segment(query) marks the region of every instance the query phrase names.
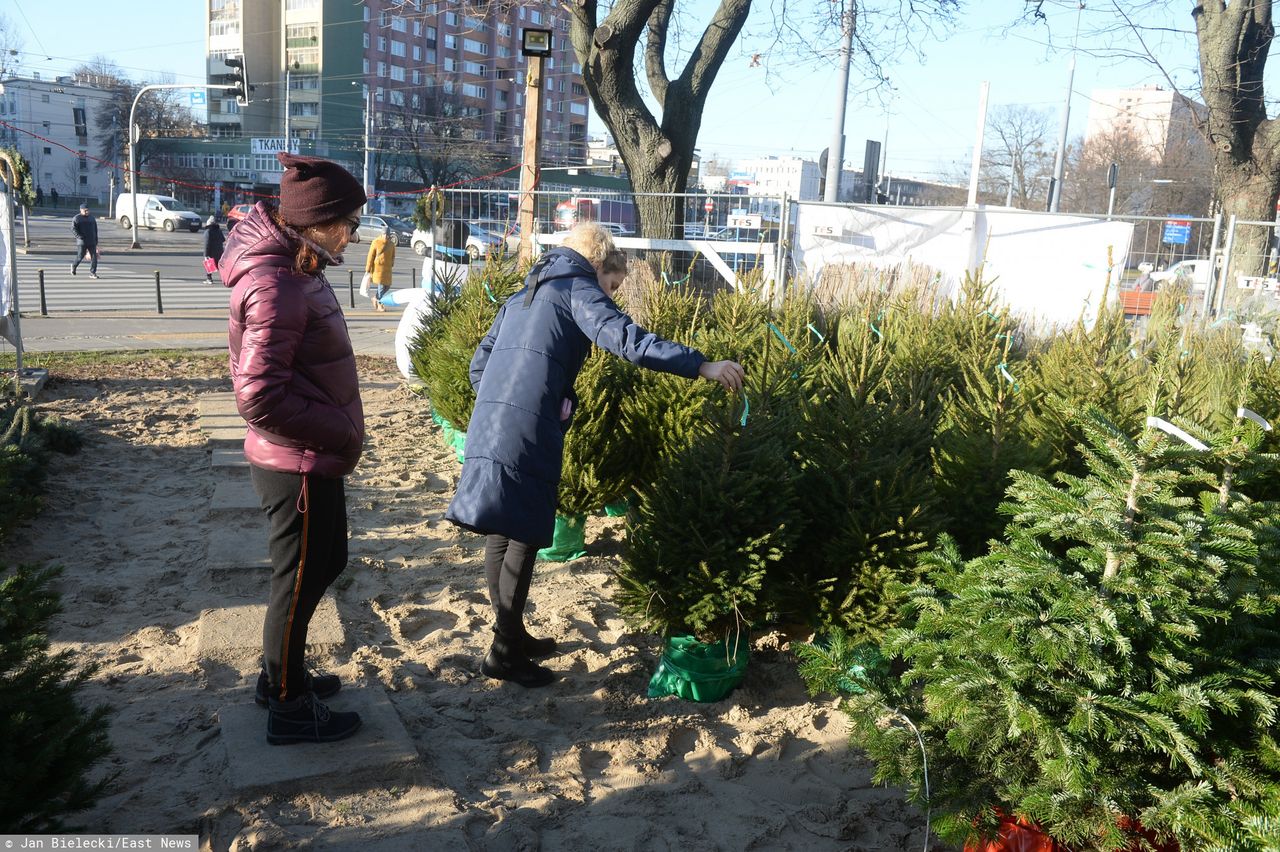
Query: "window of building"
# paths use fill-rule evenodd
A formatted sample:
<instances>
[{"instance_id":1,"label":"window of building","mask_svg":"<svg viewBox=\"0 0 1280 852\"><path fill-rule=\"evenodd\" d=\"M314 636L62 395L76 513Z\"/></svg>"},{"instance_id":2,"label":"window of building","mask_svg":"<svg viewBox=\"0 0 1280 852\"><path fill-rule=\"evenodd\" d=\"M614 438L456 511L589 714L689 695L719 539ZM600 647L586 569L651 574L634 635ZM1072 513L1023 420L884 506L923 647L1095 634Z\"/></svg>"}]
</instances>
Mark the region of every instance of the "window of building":
<instances>
[{"instance_id":1,"label":"window of building","mask_svg":"<svg viewBox=\"0 0 1280 852\"><path fill-rule=\"evenodd\" d=\"M426 64L431 65L435 65L437 61L436 51L429 49L424 54Z\"/></svg>"},{"instance_id":2,"label":"window of building","mask_svg":"<svg viewBox=\"0 0 1280 852\"><path fill-rule=\"evenodd\" d=\"M370 72L370 60L367 58L363 58L363 73L367 76Z\"/></svg>"},{"instance_id":3,"label":"window of building","mask_svg":"<svg viewBox=\"0 0 1280 852\"><path fill-rule=\"evenodd\" d=\"M503 23L499 23L496 28L499 34L500 35L506 38L510 38L512 35L512 28L510 24Z\"/></svg>"},{"instance_id":4,"label":"window of building","mask_svg":"<svg viewBox=\"0 0 1280 852\"><path fill-rule=\"evenodd\" d=\"M79 182L80 186L84 187L88 185L88 175L79 175Z\"/></svg>"},{"instance_id":5,"label":"window of building","mask_svg":"<svg viewBox=\"0 0 1280 852\"><path fill-rule=\"evenodd\" d=\"M390 66L390 76L392 80L400 81L403 82L406 78L405 70L403 66L393 65Z\"/></svg>"},{"instance_id":6,"label":"window of building","mask_svg":"<svg viewBox=\"0 0 1280 852\"><path fill-rule=\"evenodd\" d=\"M489 51L489 44L471 39L464 39L464 50L484 55L488 55Z\"/></svg>"},{"instance_id":7,"label":"window of building","mask_svg":"<svg viewBox=\"0 0 1280 852\"><path fill-rule=\"evenodd\" d=\"M73 107L73 123L76 135L82 137L88 136L86 107L84 105Z\"/></svg>"},{"instance_id":8,"label":"window of building","mask_svg":"<svg viewBox=\"0 0 1280 852\"><path fill-rule=\"evenodd\" d=\"M585 138L585 125L579 124L570 124L570 131L569 135L571 139L578 140Z\"/></svg>"},{"instance_id":9,"label":"window of building","mask_svg":"<svg viewBox=\"0 0 1280 852\"><path fill-rule=\"evenodd\" d=\"M377 87L375 91L375 102L384 102L385 91L382 87Z\"/></svg>"},{"instance_id":10,"label":"window of building","mask_svg":"<svg viewBox=\"0 0 1280 852\"><path fill-rule=\"evenodd\" d=\"M587 95L584 85L576 82L571 84L571 92L574 96L583 97Z\"/></svg>"},{"instance_id":11,"label":"window of building","mask_svg":"<svg viewBox=\"0 0 1280 852\"><path fill-rule=\"evenodd\" d=\"M511 54L511 50L508 46L501 45L496 46L496 56L500 58L510 58Z\"/></svg>"},{"instance_id":12,"label":"window of building","mask_svg":"<svg viewBox=\"0 0 1280 852\"><path fill-rule=\"evenodd\" d=\"M483 100L487 100L487 87L470 84L463 84L462 89L465 96Z\"/></svg>"},{"instance_id":13,"label":"window of building","mask_svg":"<svg viewBox=\"0 0 1280 852\"><path fill-rule=\"evenodd\" d=\"M391 104L397 106L405 106L405 98L403 90L394 89L389 92L389 99Z\"/></svg>"},{"instance_id":14,"label":"window of building","mask_svg":"<svg viewBox=\"0 0 1280 852\"><path fill-rule=\"evenodd\" d=\"M526 11L524 7L520 7L518 13L518 18L522 21L526 19Z\"/></svg>"},{"instance_id":15,"label":"window of building","mask_svg":"<svg viewBox=\"0 0 1280 852\"><path fill-rule=\"evenodd\" d=\"M422 51L420 45L413 45L412 50L412 59L415 61L420 61L422 57Z\"/></svg>"},{"instance_id":16,"label":"window of building","mask_svg":"<svg viewBox=\"0 0 1280 852\"><path fill-rule=\"evenodd\" d=\"M319 105L317 102L295 101L290 101L290 115L296 117L314 117L319 115Z\"/></svg>"},{"instance_id":17,"label":"window of building","mask_svg":"<svg viewBox=\"0 0 1280 852\"><path fill-rule=\"evenodd\" d=\"M442 91L446 94L453 94L454 90L454 83L450 80L445 80L441 85Z\"/></svg>"},{"instance_id":18,"label":"window of building","mask_svg":"<svg viewBox=\"0 0 1280 852\"><path fill-rule=\"evenodd\" d=\"M379 18L379 25L384 28L389 26L390 22L390 14L386 11L381 11Z\"/></svg>"},{"instance_id":19,"label":"window of building","mask_svg":"<svg viewBox=\"0 0 1280 852\"><path fill-rule=\"evenodd\" d=\"M391 15L391 29L396 32L404 33L407 32L407 24L406 19L398 15Z\"/></svg>"},{"instance_id":20,"label":"window of building","mask_svg":"<svg viewBox=\"0 0 1280 852\"><path fill-rule=\"evenodd\" d=\"M447 56L444 60L443 66L446 72L455 72L457 69L457 61Z\"/></svg>"},{"instance_id":21,"label":"window of building","mask_svg":"<svg viewBox=\"0 0 1280 852\"><path fill-rule=\"evenodd\" d=\"M41 103L50 103L50 95L46 93L41 95Z\"/></svg>"},{"instance_id":22,"label":"window of building","mask_svg":"<svg viewBox=\"0 0 1280 852\"><path fill-rule=\"evenodd\" d=\"M377 51L386 53L387 49L387 40L385 37L379 36L377 40Z\"/></svg>"},{"instance_id":23,"label":"window of building","mask_svg":"<svg viewBox=\"0 0 1280 852\"><path fill-rule=\"evenodd\" d=\"M363 46L366 50L370 48L371 41L370 38L370 34L366 31L363 35Z\"/></svg>"},{"instance_id":24,"label":"window of building","mask_svg":"<svg viewBox=\"0 0 1280 852\"><path fill-rule=\"evenodd\" d=\"M457 46L457 37L452 34L446 34L444 37L444 45L446 49L456 50Z\"/></svg>"},{"instance_id":25,"label":"window of building","mask_svg":"<svg viewBox=\"0 0 1280 852\"><path fill-rule=\"evenodd\" d=\"M421 84L421 74L419 70L415 68L411 73L411 80L412 84L416 86Z\"/></svg>"},{"instance_id":26,"label":"window of building","mask_svg":"<svg viewBox=\"0 0 1280 852\"><path fill-rule=\"evenodd\" d=\"M581 64L577 62L573 62L571 68L572 66L572 73L579 76L582 72L582 68Z\"/></svg>"},{"instance_id":27,"label":"window of building","mask_svg":"<svg viewBox=\"0 0 1280 852\"><path fill-rule=\"evenodd\" d=\"M387 63L381 62L377 62L377 76L381 78L385 78L388 73L388 68Z\"/></svg>"},{"instance_id":28,"label":"window of building","mask_svg":"<svg viewBox=\"0 0 1280 852\"><path fill-rule=\"evenodd\" d=\"M46 155L52 155L52 148L50 147L43 147L43 154Z\"/></svg>"},{"instance_id":29,"label":"window of building","mask_svg":"<svg viewBox=\"0 0 1280 852\"><path fill-rule=\"evenodd\" d=\"M232 36L240 34L241 30L239 19L214 19L210 21L209 34L211 37L232 35Z\"/></svg>"},{"instance_id":30,"label":"window of building","mask_svg":"<svg viewBox=\"0 0 1280 852\"><path fill-rule=\"evenodd\" d=\"M413 94L411 97L411 104L412 108L416 110L420 108L420 96L417 94Z\"/></svg>"},{"instance_id":31,"label":"window of building","mask_svg":"<svg viewBox=\"0 0 1280 852\"><path fill-rule=\"evenodd\" d=\"M415 19L413 22L413 36L421 36L423 31L423 25L421 21Z\"/></svg>"},{"instance_id":32,"label":"window of building","mask_svg":"<svg viewBox=\"0 0 1280 852\"><path fill-rule=\"evenodd\" d=\"M289 80L290 88L294 90L319 90L319 77L315 75L307 75L291 74Z\"/></svg>"},{"instance_id":33,"label":"window of building","mask_svg":"<svg viewBox=\"0 0 1280 852\"><path fill-rule=\"evenodd\" d=\"M466 60L463 64L464 71L469 74L480 76L487 76L489 67L484 64Z\"/></svg>"},{"instance_id":34,"label":"window of building","mask_svg":"<svg viewBox=\"0 0 1280 852\"><path fill-rule=\"evenodd\" d=\"M458 25L458 17L456 13L452 12L446 12L445 17L446 26L455 27Z\"/></svg>"},{"instance_id":35,"label":"window of building","mask_svg":"<svg viewBox=\"0 0 1280 852\"><path fill-rule=\"evenodd\" d=\"M293 11L319 8L320 0L286 0L286 11ZM366 7L366 15L368 14Z\"/></svg>"},{"instance_id":36,"label":"window of building","mask_svg":"<svg viewBox=\"0 0 1280 852\"><path fill-rule=\"evenodd\" d=\"M407 45L403 42L393 40L390 44L390 51L392 56L401 57L405 57L407 54Z\"/></svg>"},{"instance_id":37,"label":"window of building","mask_svg":"<svg viewBox=\"0 0 1280 852\"><path fill-rule=\"evenodd\" d=\"M427 26L425 32L425 38L429 44L429 45L434 46L437 38L437 32L436 28L432 26Z\"/></svg>"},{"instance_id":38,"label":"window of building","mask_svg":"<svg viewBox=\"0 0 1280 852\"><path fill-rule=\"evenodd\" d=\"M474 32L483 33L487 31L487 27L483 20L471 17L464 17L465 28Z\"/></svg>"},{"instance_id":39,"label":"window of building","mask_svg":"<svg viewBox=\"0 0 1280 852\"><path fill-rule=\"evenodd\" d=\"M529 11L529 19L532 24L539 25L542 21L542 13L538 10L534 9Z\"/></svg>"}]
</instances>

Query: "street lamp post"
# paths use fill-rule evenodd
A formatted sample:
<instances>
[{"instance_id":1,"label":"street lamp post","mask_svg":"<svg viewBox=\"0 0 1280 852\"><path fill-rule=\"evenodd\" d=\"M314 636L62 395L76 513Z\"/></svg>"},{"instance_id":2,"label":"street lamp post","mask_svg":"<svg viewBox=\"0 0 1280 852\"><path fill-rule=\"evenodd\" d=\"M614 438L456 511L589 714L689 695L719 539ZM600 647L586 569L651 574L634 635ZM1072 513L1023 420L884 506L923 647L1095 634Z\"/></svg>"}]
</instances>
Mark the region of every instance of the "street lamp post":
<instances>
[{"instance_id":1,"label":"street lamp post","mask_svg":"<svg viewBox=\"0 0 1280 852\"><path fill-rule=\"evenodd\" d=\"M360 81L352 81L352 86L364 86L365 96L365 104L363 138L364 153L363 168L363 180L365 192L368 200L367 209L372 213L373 205L374 190L371 181L370 142L370 127L372 119L373 105L373 88Z\"/></svg>"},{"instance_id":2,"label":"street lamp post","mask_svg":"<svg viewBox=\"0 0 1280 852\"><path fill-rule=\"evenodd\" d=\"M292 153L291 142L291 108L290 104L291 90L291 71L300 68L299 62L295 61L286 65L285 75L284 124L284 139L285 149Z\"/></svg>"},{"instance_id":3,"label":"street lamp post","mask_svg":"<svg viewBox=\"0 0 1280 852\"><path fill-rule=\"evenodd\" d=\"M546 57L550 56L552 49L552 32L548 29L527 28L522 31L521 52L529 60L526 75L525 109L518 220L520 231L518 262L524 264L532 258L535 211L534 191L538 180L543 120L543 100L544 94L543 69Z\"/></svg>"}]
</instances>

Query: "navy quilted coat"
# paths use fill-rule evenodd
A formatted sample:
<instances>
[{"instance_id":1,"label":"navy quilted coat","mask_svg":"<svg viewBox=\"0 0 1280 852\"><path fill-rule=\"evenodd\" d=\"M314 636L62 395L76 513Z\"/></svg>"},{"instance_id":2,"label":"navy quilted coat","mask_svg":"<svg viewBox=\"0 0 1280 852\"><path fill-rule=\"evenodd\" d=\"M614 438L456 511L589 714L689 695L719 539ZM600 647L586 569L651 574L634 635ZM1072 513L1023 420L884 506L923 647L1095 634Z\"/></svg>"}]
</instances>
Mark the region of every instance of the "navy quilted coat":
<instances>
[{"instance_id":1,"label":"navy quilted coat","mask_svg":"<svg viewBox=\"0 0 1280 852\"><path fill-rule=\"evenodd\" d=\"M465 461L456 493L445 518L476 533L497 534L542 548L552 542L565 434L568 424L560 418L564 399L575 399L572 386L593 344L636 365L695 379L705 356L695 350L661 338L641 328L604 293L589 262L576 251L561 247L547 252L532 271L526 286L505 303L472 359L470 379L478 394L467 432Z\"/></svg>"}]
</instances>

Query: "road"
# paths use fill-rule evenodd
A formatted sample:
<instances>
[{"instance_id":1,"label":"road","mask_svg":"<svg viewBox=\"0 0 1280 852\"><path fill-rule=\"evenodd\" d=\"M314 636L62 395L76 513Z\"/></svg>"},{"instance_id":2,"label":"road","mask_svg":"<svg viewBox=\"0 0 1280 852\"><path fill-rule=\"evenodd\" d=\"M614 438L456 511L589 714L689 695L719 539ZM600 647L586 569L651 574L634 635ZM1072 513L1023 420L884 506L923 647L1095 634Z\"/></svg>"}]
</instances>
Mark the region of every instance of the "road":
<instances>
[{"instance_id":1,"label":"road","mask_svg":"<svg viewBox=\"0 0 1280 852\"><path fill-rule=\"evenodd\" d=\"M29 217L30 244L24 255L21 220L14 231L19 250L17 268L20 307L24 316L40 313L40 278L43 271L46 309L50 315L87 311L156 311L156 277L159 273L161 305L165 312L195 309L227 309L229 291L218 284L205 284L203 268L203 233L150 231L144 229L140 235L141 249L129 249L130 233L109 220L99 219L100 255L97 280L89 278L87 260L81 264L75 277L69 272L75 249L70 217L38 214ZM347 263L329 276L345 307L352 307L347 285L358 286L367 247L358 244L347 251ZM422 262L408 247L400 247L393 277L395 287L417 286ZM368 305L355 293L355 305Z\"/></svg>"},{"instance_id":2,"label":"road","mask_svg":"<svg viewBox=\"0 0 1280 852\"><path fill-rule=\"evenodd\" d=\"M29 220L30 246L24 250L21 219L15 229L19 299L24 348L31 352L169 348L226 349L229 289L203 283L203 234L143 230L140 250L129 249L129 233L111 221L99 219L101 253L97 280L88 277L88 261L82 262L76 276L69 274L75 248L70 215L33 214ZM348 252L348 262L329 275L345 311L354 348L360 354L393 355L399 308L377 313L355 290L362 272L366 246L358 245ZM416 285L422 262L408 247L401 247L394 276L397 288ZM47 316L41 313L39 279L43 269ZM162 314L157 311L155 273L160 273ZM0 352L12 351L8 343L0 338Z\"/></svg>"}]
</instances>

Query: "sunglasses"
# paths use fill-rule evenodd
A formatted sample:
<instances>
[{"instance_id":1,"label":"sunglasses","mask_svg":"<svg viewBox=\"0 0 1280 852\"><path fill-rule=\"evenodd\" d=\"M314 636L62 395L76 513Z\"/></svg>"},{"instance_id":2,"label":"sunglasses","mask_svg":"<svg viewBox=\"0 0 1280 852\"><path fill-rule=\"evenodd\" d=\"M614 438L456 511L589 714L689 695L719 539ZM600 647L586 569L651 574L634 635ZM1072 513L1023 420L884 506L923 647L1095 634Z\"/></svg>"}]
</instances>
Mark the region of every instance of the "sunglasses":
<instances>
[{"instance_id":1,"label":"sunglasses","mask_svg":"<svg viewBox=\"0 0 1280 852\"><path fill-rule=\"evenodd\" d=\"M360 221L359 217L353 217L347 219L349 227L350 235L354 236L356 233L360 225Z\"/></svg>"}]
</instances>

